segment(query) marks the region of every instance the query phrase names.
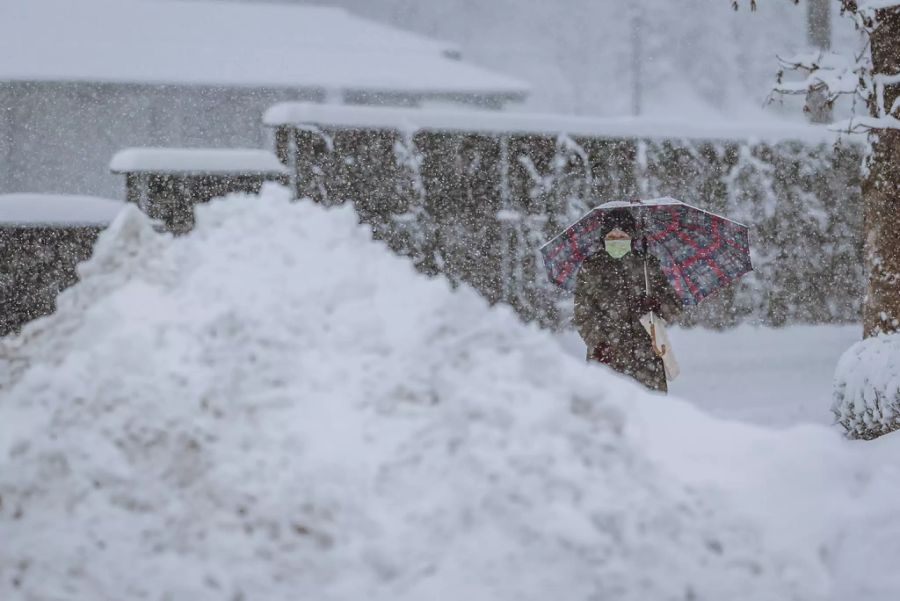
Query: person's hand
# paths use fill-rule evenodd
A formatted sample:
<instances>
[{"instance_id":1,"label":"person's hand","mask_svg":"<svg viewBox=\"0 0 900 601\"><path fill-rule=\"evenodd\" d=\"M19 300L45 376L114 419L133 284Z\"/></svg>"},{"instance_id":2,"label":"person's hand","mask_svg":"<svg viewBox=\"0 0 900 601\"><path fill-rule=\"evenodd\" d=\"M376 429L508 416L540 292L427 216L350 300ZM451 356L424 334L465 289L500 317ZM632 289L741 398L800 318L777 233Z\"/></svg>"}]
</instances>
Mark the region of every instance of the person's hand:
<instances>
[{"instance_id":1,"label":"person's hand","mask_svg":"<svg viewBox=\"0 0 900 601\"><path fill-rule=\"evenodd\" d=\"M650 312L659 313L661 308L661 302L658 297L642 294L638 304L642 315Z\"/></svg>"},{"instance_id":2,"label":"person's hand","mask_svg":"<svg viewBox=\"0 0 900 601\"><path fill-rule=\"evenodd\" d=\"M591 359L594 361L605 364L609 364L612 359L612 353L610 347L604 343L600 343L592 350Z\"/></svg>"}]
</instances>

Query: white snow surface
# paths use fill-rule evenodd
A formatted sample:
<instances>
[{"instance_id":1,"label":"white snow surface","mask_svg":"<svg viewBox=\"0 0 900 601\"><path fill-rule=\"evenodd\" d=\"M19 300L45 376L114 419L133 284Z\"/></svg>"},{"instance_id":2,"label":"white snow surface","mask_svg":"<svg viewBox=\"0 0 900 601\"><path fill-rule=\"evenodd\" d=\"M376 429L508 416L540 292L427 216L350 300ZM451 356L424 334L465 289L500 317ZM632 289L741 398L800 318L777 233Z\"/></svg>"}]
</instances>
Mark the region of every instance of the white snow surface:
<instances>
[{"instance_id":1,"label":"white snow surface","mask_svg":"<svg viewBox=\"0 0 900 601\"><path fill-rule=\"evenodd\" d=\"M276 3L251 5L207 0L4 0L0 5L0 80L27 81L72 81L286 87L385 92L526 94L530 86L518 80L456 59L458 48L449 44L356 17L339 8L294 6Z\"/></svg>"},{"instance_id":2,"label":"white snow surface","mask_svg":"<svg viewBox=\"0 0 900 601\"><path fill-rule=\"evenodd\" d=\"M784 121L735 121L710 118L702 120L650 117L581 117L568 115L514 111L506 112L486 110L448 109L337 105L304 102L283 102L273 106L264 114L263 122L270 126L290 125L313 125L343 129L364 128L378 128L405 131L429 130L450 131L472 131L490 133L566 134L583 136L706 139L797 140L832 143L839 139L839 134L827 127ZM844 139L855 140L859 136L843 135Z\"/></svg>"},{"instance_id":3,"label":"white snow surface","mask_svg":"<svg viewBox=\"0 0 900 601\"><path fill-rule=\"evenodd\" d=\"M155 232L144 215L129 207L100 237L92 259L80 267L81 282L60 295L57 313L30 323L18 337L0 340L0 599L131 599L510 600L581 599L897 599L900 577L892 565L900 550L898 439L890 436L869 445L852 444L828 428L813 425L778 431L711 418L680 400L653 395L604 369L569 355L553 336L523 324L506 308L491 308L470 288L452 290L444 279L426 279L374 241L349 207L325 209L308 202L291 203L283 188L268 187L260 197L239 196L197 207L197 229L179 238Z\"/></svg>"},{"instance_id":4,"label":"white snow surface","mask_svg":"<svg viewBox=\"0 0 900 601\"><path fill-rule=\"evenodd\" d=\"M127 148L116 153L110 163L110 170L116 173L150 172L157 173L196 173L217 174L242 173L287 174L287 170L272 152L259 149L187 148Z\"/></svg>"},{"instance_id":5,"label":"white snow surface","mask_svg":"<svg viewBox=\"0 0 900 601\"><path fill-rule=\"evenodd\" d=\"M884 334L865 339L853 345L842 356L836 370L833 403L832 409L837 419L858 434L893 430L900 426L900 334Z\"/></svg>"},{"instance_id":6,"label":"white snow surface","mask_svg":"<svg viewBox=\"0 0 900 601\"><path fill-rule=\"evenodd\" d=\"M96 197L59 194L13 193L11 194L0 194L0 224L28 226L41 225L59 226L68 225L108 225L126 205L121 201Z\"/></svg>"},{"instance_id":7,"label":"white snow surface","mask_svg":"<svg viewBox=\"0 0 900 601\"><path fill-rule=\"evenodd\" d=\"M723 331L701 328L673 328L669 331L670 341L681 368L681 375L669 385L670 394L689 400L704 412L716 417L782 429L807 424L834 425L835 419L831 409L835 368L844 352L862 337L862 324L834 325L797 325L775 328L744 324ZM573 357L583 358L586 352L585 345L573 330L559 336L560 343Z\"/></svg>"}]
</instances>

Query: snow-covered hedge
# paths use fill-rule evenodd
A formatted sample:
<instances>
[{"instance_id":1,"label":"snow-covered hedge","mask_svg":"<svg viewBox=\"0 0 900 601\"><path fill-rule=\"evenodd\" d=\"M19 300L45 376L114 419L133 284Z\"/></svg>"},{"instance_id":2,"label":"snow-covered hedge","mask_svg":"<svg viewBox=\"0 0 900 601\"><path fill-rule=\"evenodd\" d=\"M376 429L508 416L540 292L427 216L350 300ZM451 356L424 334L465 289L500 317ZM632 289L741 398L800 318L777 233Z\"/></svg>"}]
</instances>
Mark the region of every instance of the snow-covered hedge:
<instances>
[{"instance_id":1,"label":"snow-covered hedge","mask_svg":"<svg viewBox=\"0 0 900 601\"><path fill-rule=\"evenodd\" d=\"M858 342L845 352L836 368L833 408L836 420L843 427L850 438L872 439L900 428L900 333L873 337Z\"/></svg>"},{"instance_id":2,"label":"snow-covered hedge","mask_svg":"<svg viewBox=\"0 0 900 601\"><path fill-rule=\"evenodd\" d=\"M274 190L260 197L241 197L198 207L196 230L180 238L158 233L136 208L126 211L103 233L77 284L60 295L57 313L30 323L19 336L0 343L0 599L104 599L396 601L446 600L543 601L548 598L646 600L896 599L900 578L893 565L900 551L895 444L856 449L827 427L810 427L778 432L710 419L676 399L663 399L563 351L551 335L523 323L507 308L492 308L468 286L452 290L444 278L427 279L376 242L349 207L327 210Z\"/></svg>"},{"instance_id":3,"label":"snow-covered hedge","mask_svg":"<svg viewBox=\"0 0 900 601\"><path fill-rule=\"evenodd\" d=\"M475 131L397 131L375 128L306 128L295 131L300 150L295 161L289 158L289 132L283 127L277 136L281 158L298 169L298 194L327 204L354 203L363 221L396 250L414 258L422 270L471 284L489 300L511 304L525 319L551 326L568 325L568 300L548 283L537 251L542 244L597 203L624 198L671 196L732 217L751 226L751 244L755 271L732 290L706 301L698 310L684 316L683 324L725 327L746 321L778 326L790 323L845 323L859 321L863 290L860 182L861 149L850 140L839 146L820 141L723 140L569 136L544 133L515 135Z\"/></svg>"},{"instance_id":4,"label":"snow-covered hedge","mask_svg":"<svg viewBox=\"0 0 900 601\"><path fill-rule=\"evenodd\" d=\"M56 297L60 291L76 282L76 264L90 256L93 245L101 229L106 227L124 206L123 202L100 198L54 194L17 194L0 194L0 337L17 330L30 320L53 311Z\"/></svg>"}]
</instances>

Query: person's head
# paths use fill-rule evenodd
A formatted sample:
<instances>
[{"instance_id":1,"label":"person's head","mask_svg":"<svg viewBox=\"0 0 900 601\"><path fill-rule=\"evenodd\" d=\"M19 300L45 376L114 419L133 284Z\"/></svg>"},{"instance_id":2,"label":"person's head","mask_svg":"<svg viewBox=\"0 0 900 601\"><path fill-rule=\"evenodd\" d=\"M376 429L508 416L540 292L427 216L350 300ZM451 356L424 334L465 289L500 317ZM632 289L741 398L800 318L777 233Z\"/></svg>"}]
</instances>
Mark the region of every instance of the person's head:
<instances>
[{"instance_id":1,"label":"person's head","mask_svg":"<svg viewBox=\"0 0 900 601\"><path fill-rule=\"evenodd\" d=\"M602 229L605 249L608 254L614 258L620 259L632 251L632 239L635 235L637 228L635 219L627 209L615 209L604 216Z\"/></svg>"}]
</instances>

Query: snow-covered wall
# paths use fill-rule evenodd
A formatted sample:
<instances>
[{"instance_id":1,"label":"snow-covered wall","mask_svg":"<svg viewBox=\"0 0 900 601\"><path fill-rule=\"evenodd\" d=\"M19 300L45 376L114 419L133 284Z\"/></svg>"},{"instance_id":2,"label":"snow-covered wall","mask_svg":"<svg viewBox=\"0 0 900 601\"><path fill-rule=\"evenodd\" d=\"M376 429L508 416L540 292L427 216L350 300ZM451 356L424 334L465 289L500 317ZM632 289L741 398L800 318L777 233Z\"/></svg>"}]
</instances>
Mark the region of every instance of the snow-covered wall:
<instances>
[{"instance_id":1,"label":"snow-covered wall","mask_svg":"<svg viewBox=\"0 0 900 601\"><path fill-rule=\"evenodd\" d=\"M76 265L90 257L95 241L103 226L93 225L61 226L57 224L20 227L3 224L0 228L0 337L19 330L24 324L55 311L57 294L77 281Z\"/></svg>"},{"instance_id":2,"label":"snow-covered wall","mask_svg":"<svg viewBox=\"0 0 900 601\"><path fill-rule=\"evenodd\" d=\"M362 219L398 251L413 257L422 270L469 283L492 301L512 304L524 318L552 326L568 325L570 305L546 279L538 248L592 207L610 200L671 196L751 225L751 244L754 272L683 317L683 323L727 327L745 320L777 326L789 323L838 323L858 321L863 286L860 193L860 147L850 140L835 148L831 142L645 138L555 134L540 128L508 134L494 131L420 128L415 124L429 122L423 114L422 121L406 118L407 127L313 124L283 127L276 136L282 160L297 167L297 194L328 204L354 203ZM289 156L291 131L299 153Z\"/></svg>"}]
</instances>

